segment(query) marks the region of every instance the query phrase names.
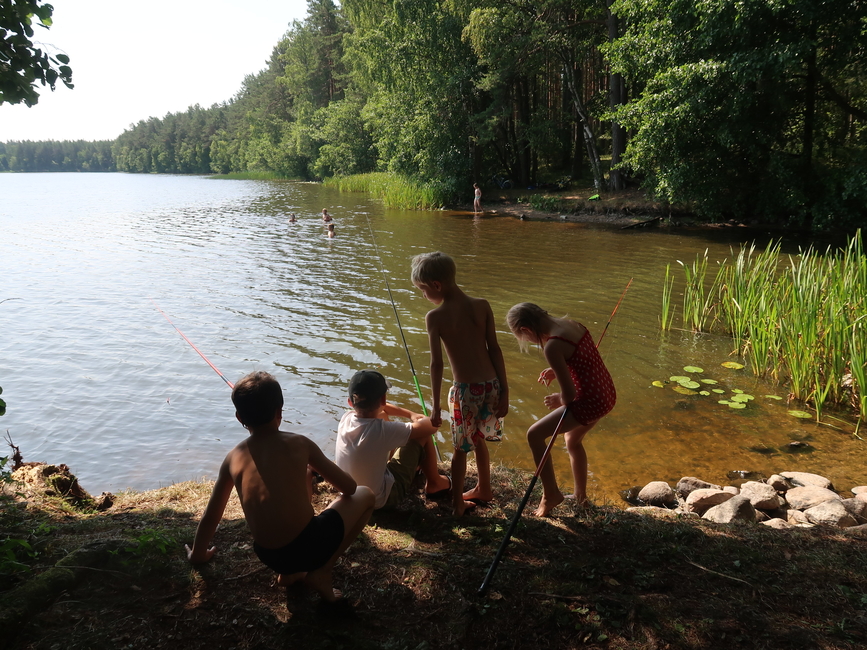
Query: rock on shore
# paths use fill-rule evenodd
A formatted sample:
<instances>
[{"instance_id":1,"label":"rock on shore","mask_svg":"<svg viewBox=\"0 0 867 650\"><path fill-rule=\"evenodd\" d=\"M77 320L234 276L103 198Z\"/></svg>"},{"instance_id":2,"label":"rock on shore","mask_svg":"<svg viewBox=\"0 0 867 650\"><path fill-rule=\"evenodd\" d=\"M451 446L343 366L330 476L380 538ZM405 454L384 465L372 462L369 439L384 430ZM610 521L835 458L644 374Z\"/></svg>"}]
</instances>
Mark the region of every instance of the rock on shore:
<instances>
[{"instance_id":1,"label":"rock on shore","mask_svg":"<svg viewBox=\"0 0 867 650\"><path fill-rule=\"evenodd\" d=\"M700 516L707 520L719 523L743 522L758 523L777 529L813 527L819 525L863 530L867 522L867 486L856 486L851 488L852 497L845 498L835 490L831 481L822 476L804 472L785 471L760 480L747 480L737 485L718 486L695 477L683 477L674 488L663 481L653 481L642 488L634 487L629 494L638 496L629 500L637 505L627 509L635 514Z\"/></svg>"}]
</instances>

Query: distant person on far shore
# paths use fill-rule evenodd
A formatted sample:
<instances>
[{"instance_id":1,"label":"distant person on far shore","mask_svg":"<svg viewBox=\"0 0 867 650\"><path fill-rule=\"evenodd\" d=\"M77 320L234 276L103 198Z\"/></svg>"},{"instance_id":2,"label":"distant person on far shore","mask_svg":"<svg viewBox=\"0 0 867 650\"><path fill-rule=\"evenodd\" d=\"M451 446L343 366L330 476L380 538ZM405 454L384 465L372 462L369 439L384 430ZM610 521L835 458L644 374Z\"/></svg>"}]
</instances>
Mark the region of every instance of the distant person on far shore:
<instances>
[{"instance_id":1,"label":"distant person on far shore","mask_svg":"<svg viewBox=\"0 0 867 650\"><path fill-rule=\"evenodd\" d=\"M480 189L477 183L473 183L474 191L474 196L473 209L475 213L482 212L480 203L482 194Z\"/></svg>"},{"instance_id":2,"label":"distant person on far shore","mask_svg":"<svg viewBox=\"0 0 867 650\"><path fill-rule=\"evenodd\" d=\"M221 466L210 498L196 532L192 548L186 546L189 562L196 564L210 561L216 549L209 546L220 522L232 490L236 490L254 541L253 550L265 565L278 573L278 583L286 586L300 580L320 594L324 601L333 602L343 597L332 585L332 569L338 559L362 531L373 510L375 496L369 488L357 485L355 480L326 457L318 446L306 436L279 430L282 419L283 397L280 385L271 374L259 371L245 376L233 387L232 398L238 420L251 434L228 453ZM316 516L310 498L308 470L312 468L342 493Z\"/></svg>"}]
</instances>

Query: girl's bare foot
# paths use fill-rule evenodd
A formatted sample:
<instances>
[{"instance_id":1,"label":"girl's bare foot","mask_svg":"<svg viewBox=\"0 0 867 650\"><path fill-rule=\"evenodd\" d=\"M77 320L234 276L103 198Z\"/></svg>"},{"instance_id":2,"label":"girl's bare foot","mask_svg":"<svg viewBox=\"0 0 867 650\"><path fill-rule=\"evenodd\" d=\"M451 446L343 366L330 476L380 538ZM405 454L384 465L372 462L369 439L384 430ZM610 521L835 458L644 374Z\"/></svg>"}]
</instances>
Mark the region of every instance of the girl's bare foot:
<instances>
[{"instance_id":1,"label":"girl's bare foot","mask_svg":"<svg viewBox=\"0 0 867 650\"><path fill-rule=\"evenodd\" d=\"M457 518L463 516L467 510L470 510L476 507L475 503L468 501L462 500L457 503L453 503L454 514Z\"/></svg>"},{"instance_id":2,"label":"girl's bare foot","mask_svg":"<svg viewBox=\"0 0 867 650\"><path fill-rule=\"evenodd\" d=\"M549 497L544 495L543 496L537 509L534 513L536 517L546 517L557 506L563 502L565 498L563 494L559 490L556 494Z\"/></svg>"},{"instance_id":3,"label":"girl's bare foot","mask_svg":"<svg viewBox=\"0 0 867 650\"><path fill-rule=\"evenodd\" d=\"M331 568L325 569L323 568L307 573L304 582L315 591L319 594L321 598L327 602L335 602L342 597L342 592L332 587L332 575Z\"/></svg>"},{"instance_id":4,"label":"girl's bare foot","mask_svg":"<svg viewBox=\"0 0 867 650\"><path fill-rule=\"evenodd\" d=\"M429 497L435 497L444 496L450 493L452 488L451 478L437 473L437 478L428 480L425 485L425 494Z\"/></svg>"},{"instance_id":5,"label":"girl's bare foot","mask_svg":"<svg viewBox=\"0 0 867 650\"><path fill-rule=\"evenodd\" d=\"M575 494L568 494L563 498L570 500L575 500L575 507L581 509L585 509L593 507L595 505L585 496L582 498L577 498Z\"/></svg>"},{"instance_id":6,"label":"girl's bare foot","mask_svg":"<svg viewBox=\"0 0 867 650\"><path fill-rule=\"evenodd\" d=\"M486 492L479 490L477 486L472 489L463 493L463 500L468 501L477 500L481 502L487 503L493 500L493 494L490 490Z\"/></svg>"}]
</instances>

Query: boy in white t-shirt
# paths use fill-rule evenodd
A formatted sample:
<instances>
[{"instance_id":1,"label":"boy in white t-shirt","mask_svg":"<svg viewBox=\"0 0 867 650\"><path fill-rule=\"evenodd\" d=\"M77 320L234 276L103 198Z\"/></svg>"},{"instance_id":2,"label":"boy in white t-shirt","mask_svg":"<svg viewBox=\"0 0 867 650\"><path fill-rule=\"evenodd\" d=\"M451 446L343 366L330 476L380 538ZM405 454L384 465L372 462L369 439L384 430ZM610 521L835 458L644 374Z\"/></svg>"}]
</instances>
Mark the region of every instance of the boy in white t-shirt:
<instances>
[{"instance_id":1,"label":"boy in white t-shirt","mask_svg":"<svg viewBox=\"0 0 867 650\"><path fill-rule=\"evenodd\" d=\"M349 384L349 405L353 408L344 415L339 423L334 462L360 485L368 486L376 494L375 509L394 508L407 495L417 470L421 469L426 479L425 492L427 497L446 496L450 493L451 482L448 476L439 475L432 436L436 431L429 418L386 402L386 392L390 386L382 374L372 370L362 370L355 374ZM407 418L410 422L390 422L388 416Z\"/></svg>"}]
</instances>

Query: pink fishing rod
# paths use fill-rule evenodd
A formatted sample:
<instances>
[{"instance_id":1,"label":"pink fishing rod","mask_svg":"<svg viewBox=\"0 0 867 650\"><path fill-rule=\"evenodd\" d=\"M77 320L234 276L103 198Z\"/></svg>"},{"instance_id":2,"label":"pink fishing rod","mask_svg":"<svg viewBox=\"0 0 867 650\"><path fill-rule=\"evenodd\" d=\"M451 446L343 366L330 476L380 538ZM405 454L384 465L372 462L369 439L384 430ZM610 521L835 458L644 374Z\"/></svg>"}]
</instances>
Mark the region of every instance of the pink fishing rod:
<instances>
[{"instance_id":1,"label":"pink fishing rod","mask_svg":"<svg viewBox=\"0 0 867 650\"><path fill-rule=\"evenodd\" d=\"M157 309L172 326L183 338L224 381L231 389L234 389L234 384L227 379L220 371L190 340L169 318L158 306L152 298L151 301Z\"/></svg>"}]
</instances>

